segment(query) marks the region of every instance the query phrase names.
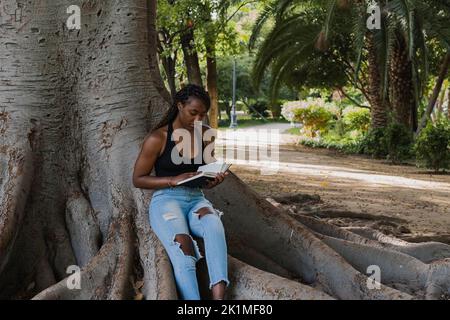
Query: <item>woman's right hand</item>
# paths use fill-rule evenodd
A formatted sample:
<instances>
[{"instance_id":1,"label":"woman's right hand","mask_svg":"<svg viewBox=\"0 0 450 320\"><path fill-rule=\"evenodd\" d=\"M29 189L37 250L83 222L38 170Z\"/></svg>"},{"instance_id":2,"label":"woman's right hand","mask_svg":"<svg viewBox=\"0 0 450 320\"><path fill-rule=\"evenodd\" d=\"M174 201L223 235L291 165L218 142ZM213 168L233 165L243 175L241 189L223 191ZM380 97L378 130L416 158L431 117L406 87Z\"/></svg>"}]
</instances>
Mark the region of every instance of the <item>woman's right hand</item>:
<instances>
[{"instance_id":1,"label":"woman's right hand","mask_svg":"<svg viewBox=\"0 0 450 320\"><path fill-rule=\"evenodd\" d=\"M182 181L188 178L192 177L201 173L202 172L186 172L188 173L183 173L179 175L171 177L170 176L170 180L169 185L172 187L176 186L178 182Z\"/></svg>"}]
</instances>

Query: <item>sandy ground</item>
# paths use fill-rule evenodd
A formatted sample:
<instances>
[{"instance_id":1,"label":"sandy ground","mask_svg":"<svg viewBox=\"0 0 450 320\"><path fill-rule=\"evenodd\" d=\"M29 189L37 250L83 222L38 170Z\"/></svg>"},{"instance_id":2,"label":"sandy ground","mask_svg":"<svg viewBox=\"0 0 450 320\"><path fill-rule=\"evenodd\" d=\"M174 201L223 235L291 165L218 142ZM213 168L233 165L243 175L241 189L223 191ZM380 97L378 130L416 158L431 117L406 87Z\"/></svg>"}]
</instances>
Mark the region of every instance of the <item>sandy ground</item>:
<instances>
[{"instance_id":1,"label":"sandy ground","mask_svg":"<svg viewBox=\"0 0 450 320\"><path fill-rule=\"evenodd\" d=\"M268 175L261 174L267 164L233 164L231 170L263 196L274 199L279 202L293 214L300 213L313 215L342 226L359 225L370 226L387 234L391 234L406 240L415 241L435 240L450 243L450 175L437 175L432 172L409 165L392 165L385 161L372 159L368 157L344 155L338 152L325 149L314 149L298 145L286 144L280 146L278 174ZM286 136L285 142L293 142Z\"/></svg>"}]
</instances>

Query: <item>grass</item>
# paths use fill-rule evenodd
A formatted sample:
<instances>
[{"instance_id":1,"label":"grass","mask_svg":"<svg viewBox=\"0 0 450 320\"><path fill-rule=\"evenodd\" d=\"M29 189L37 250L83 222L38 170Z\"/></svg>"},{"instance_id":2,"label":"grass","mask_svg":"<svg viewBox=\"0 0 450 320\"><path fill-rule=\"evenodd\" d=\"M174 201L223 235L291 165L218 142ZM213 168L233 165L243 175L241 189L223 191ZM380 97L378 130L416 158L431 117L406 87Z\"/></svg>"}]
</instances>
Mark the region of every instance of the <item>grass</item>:
<instances>
[{"instance_id":1,"label":"grass","mask_svg":"<svg viewBox=\"0 0 450 320\"><path fill-rule=\"evenodd\" d=\"M237 128L244 128L253 126L266 124L271 123L288 123L290 122L282 118L278 119L266 118L266 120L262 119L253 119L248 115L238 115L237 120L237 124L238 124ZM230 124L230 120L228 120L225 115L219 123L218 129L220 130L224 130L229 128Z\"/></svg>"},{"instance_id":2,"label":"grass","mask_svg":"<svg viewBox=\"0 0 450 320\"><path fill-rule=\"evenodd\" d=\"M288 128L287 133L295 135L301 135L300 130L300 128L298 127L294 127L289 129Z\"/></svg>"}]
</instances>

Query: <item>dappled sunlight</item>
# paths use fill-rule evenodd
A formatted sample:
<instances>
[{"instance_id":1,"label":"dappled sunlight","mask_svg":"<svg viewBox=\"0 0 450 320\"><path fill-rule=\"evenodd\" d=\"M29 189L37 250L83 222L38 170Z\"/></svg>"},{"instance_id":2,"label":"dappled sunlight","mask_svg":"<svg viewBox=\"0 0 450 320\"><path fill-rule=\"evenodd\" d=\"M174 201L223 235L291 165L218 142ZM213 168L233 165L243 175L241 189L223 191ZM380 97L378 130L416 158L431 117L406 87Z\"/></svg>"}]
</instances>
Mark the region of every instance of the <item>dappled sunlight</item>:
<instances>
[{"instance_id":1,"label":"dappled sunlight","mask_svg":"<svg viewBox=\"0 0 450 320\"><path fill-rule=\"evenodd\" d=\"M450 183L428 181L397 176L381 174L374 172L363 170L332 166L284 162L275 163L271 161L252 161L243 159L245 160L235 160L237 165L243 165L257 169L274 168L278 167L278 171L293 173L299 175L305 175L340 178L362 181L368 184L376 185L380 187L385 187L390 186L428 190L431 189L438 189L442 191L450 192Z\"/></svg>"}]
</instances>

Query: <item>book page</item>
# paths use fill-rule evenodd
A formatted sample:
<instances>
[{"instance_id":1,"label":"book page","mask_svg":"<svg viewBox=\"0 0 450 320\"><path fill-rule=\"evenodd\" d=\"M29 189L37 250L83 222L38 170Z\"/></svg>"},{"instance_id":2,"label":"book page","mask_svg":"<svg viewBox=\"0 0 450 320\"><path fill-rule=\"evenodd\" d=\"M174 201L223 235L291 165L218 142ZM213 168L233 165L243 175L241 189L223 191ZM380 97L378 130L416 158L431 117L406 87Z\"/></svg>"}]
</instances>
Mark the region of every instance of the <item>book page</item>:
<instances>
[{"instance_id":1,"label":"book page","mask_svg":"<svg viewBox=\"0 0 450 320\"><path fill-rule=\"evenodd\" d=\"M216 162L201 166L200 166L197 171L207 172L214 173L220 173L224 170L223 169L227 167L227 166L225 163L221 162Z\"/></svg>"}]
</instances>

